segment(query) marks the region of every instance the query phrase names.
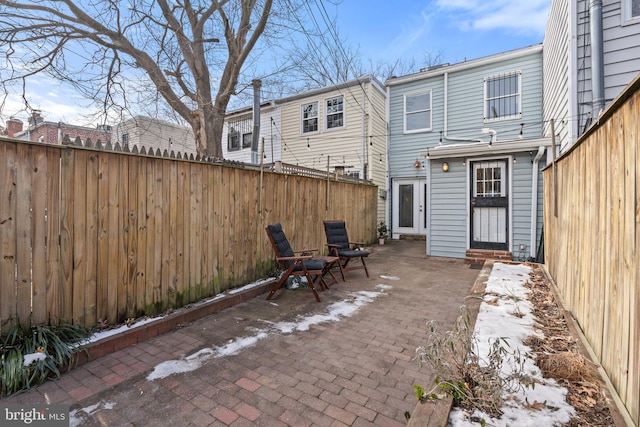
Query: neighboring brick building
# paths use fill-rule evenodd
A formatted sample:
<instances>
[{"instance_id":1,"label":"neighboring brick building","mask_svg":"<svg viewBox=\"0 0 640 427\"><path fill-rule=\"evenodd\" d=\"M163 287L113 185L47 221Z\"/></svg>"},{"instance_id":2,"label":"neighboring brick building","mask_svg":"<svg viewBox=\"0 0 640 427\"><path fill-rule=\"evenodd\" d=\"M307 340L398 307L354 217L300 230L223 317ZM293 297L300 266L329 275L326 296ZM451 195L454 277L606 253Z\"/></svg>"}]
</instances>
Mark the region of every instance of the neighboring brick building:
<instances>
[{"instance_id":1,"label":"neighboring brick building","mask_svg":"<svg viewBox=\"0 0 640 427\"><path fill-rule=\"evenodd\" d=\"M39 113L34 112L29 119L28 127L23 130L23 122L14 118L10 118L6 124L6 135L11 138L25 140L35 142L42 142L52 144L61 144L63 139L68 136L73 141L79 136L83 143L90 138L93 144L99 141L104 144L111 141L111 127L106 125L100 125L95 128L73 125L60 122L51 122L45 121Z\"/></svg>"}]
</instances>

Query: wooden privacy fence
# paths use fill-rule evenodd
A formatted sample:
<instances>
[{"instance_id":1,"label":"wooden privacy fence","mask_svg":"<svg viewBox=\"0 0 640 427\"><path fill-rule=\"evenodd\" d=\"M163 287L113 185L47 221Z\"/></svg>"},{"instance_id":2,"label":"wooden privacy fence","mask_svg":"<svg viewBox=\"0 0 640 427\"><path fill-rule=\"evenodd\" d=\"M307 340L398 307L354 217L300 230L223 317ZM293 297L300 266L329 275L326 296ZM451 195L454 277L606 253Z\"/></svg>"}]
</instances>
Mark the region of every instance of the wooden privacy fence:
<instances>
[{"instance_id":1,"label":"wooden privacy fence","mask_svg":"<svg viewBox=\"0 0 640 427\"><path fill-rule=\"evenodd\" d=\"M633 421L637 426L640 421L640 254L640 151L638 144L640 133L640 80L636 79L612 104L594 126L576 142L571 151L557 160L555 167L548 167L544 173L545 190L544 194L545 262L561 293L567 308L577 320L592 349L602 365Z\"/></svg>"},{"instance_id":2,"label":"wooden privacy fence","mask_svg":"<svg viewBox=\"0 0 640 427\"><path fill-rule=\"evenodd\" d=\"M57 146L0 139L0 320L3 328L17 320L39 323L63 321L91 325L102 319L114 323L145 314L157 314L170 307L179 307L264 277L273 267L273 254L263 228L269 223L281 222L293 245L300 248L325 248L323 219L345 219L353 240L372 242L376 234L377 187L369 184L355 184L268 172L228 165L70 146Z\"/></svg>"}]
</instances>

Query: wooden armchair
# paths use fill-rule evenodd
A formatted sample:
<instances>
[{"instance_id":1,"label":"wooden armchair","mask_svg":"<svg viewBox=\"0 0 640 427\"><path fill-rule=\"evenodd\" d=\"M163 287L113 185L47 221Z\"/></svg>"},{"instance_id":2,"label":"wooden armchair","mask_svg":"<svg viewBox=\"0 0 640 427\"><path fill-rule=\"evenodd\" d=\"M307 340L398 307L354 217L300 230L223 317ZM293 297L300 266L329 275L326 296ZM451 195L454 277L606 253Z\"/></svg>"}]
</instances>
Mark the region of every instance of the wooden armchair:
<instances>
[{"instance_id":1,"label":"wooden armchair","mask_svg":"<svg viewBox=\"0 0 640 427\"><path fill-rule=\"evenodd\" d=\"M312 252L317 252L317 249L309 249L298 251L293 251L280 223L266 226L266 231L274 251L276 255L276 259L282 272L281 277L271 290L266 299L270 300L274 295L283 285L290 276L305 276L310 287L317 301L322 302L315 286L320 285L321 290L329 288L323 277L328 272L336 284L337 280L330 270L331 265L338 260L333 260L329 257L316 257L312 256Z\"/></svg>"},{"instance_id":2,"label":"wooden armchair","mask_svg":"<svg viewBox=\"0 0 640 427\"><path fill-rule=\"evenodd\" d=\"M344 272L353 270L364 269L367 277L370 277L366 266L365 259L370 253L359 248L365 243L355 242L350 242L349 240L345 222L340 220L324 221L325 232L328 246L331 254L341 259L338 264L340 268L341 274L344 282L345 278ZM359 264L348 266L349 262L353 260L357 262L359 259Z\"/></svg>"}]
</instances>

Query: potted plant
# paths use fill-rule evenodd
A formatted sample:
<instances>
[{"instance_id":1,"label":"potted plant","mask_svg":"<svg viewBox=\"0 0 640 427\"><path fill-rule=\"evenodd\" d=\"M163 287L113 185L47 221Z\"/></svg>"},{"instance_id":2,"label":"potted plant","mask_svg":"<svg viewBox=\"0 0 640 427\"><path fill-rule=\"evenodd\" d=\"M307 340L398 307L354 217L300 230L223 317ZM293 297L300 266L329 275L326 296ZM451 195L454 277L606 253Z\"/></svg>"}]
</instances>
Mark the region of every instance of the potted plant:
<instances>
[{"instance_id":1,"label":"potted plant","mask_svg":"<svg viewBox=\"0 0 640 427\"><path fill-rule=\"evenodd\" d=\"M387 235L388 231L388 229L384 221L380 221L380 222L377 228L378 234L379 244L382 245L384 244L384 240Z\"/></svg>"}]
</instances>

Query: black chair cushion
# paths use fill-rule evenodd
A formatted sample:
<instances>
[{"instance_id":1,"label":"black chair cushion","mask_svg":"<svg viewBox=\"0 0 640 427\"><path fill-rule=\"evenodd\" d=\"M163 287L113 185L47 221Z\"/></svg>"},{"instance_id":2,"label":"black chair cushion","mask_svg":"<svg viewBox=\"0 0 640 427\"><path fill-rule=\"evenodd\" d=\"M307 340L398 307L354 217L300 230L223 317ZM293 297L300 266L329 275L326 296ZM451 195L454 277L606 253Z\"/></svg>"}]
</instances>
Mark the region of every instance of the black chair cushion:
<instances>
[{"instance_id":1,"label":"black chair cushion","mask_svg":"<svg viewBox=\"0 0 640 427\"><path fill-rule=\"evenodd\" d=\"M305 266L308 271L319 271L325 268L326 262L325 260L305 260L303 262ZM302 269L302 265L298 264L294 267L293 271L301 271Z\"/></svg>"},{"instance_id":2,"label":"black chair cushion","mask_svg":"<svg viewBox=\"0 0 640 427\"><path fill-rule=\"evenodd\" d=\"M347 232L345 222L337 221L329 221L324 223L327 239L327 243L331 245L340 245L338 249L349 249L349 241Z\"/></svg>"},{"instance_id":3,"label":"black chair cushion","mask_svg":"<svg viewBox=\"0 0 640 427\"><path fill-rule=\"evenodd\" d=\"M338 255L341 257L367 257L369 254L369 252L363 250L347 249L338 249Z\"/></svg>"}]
</instances>

